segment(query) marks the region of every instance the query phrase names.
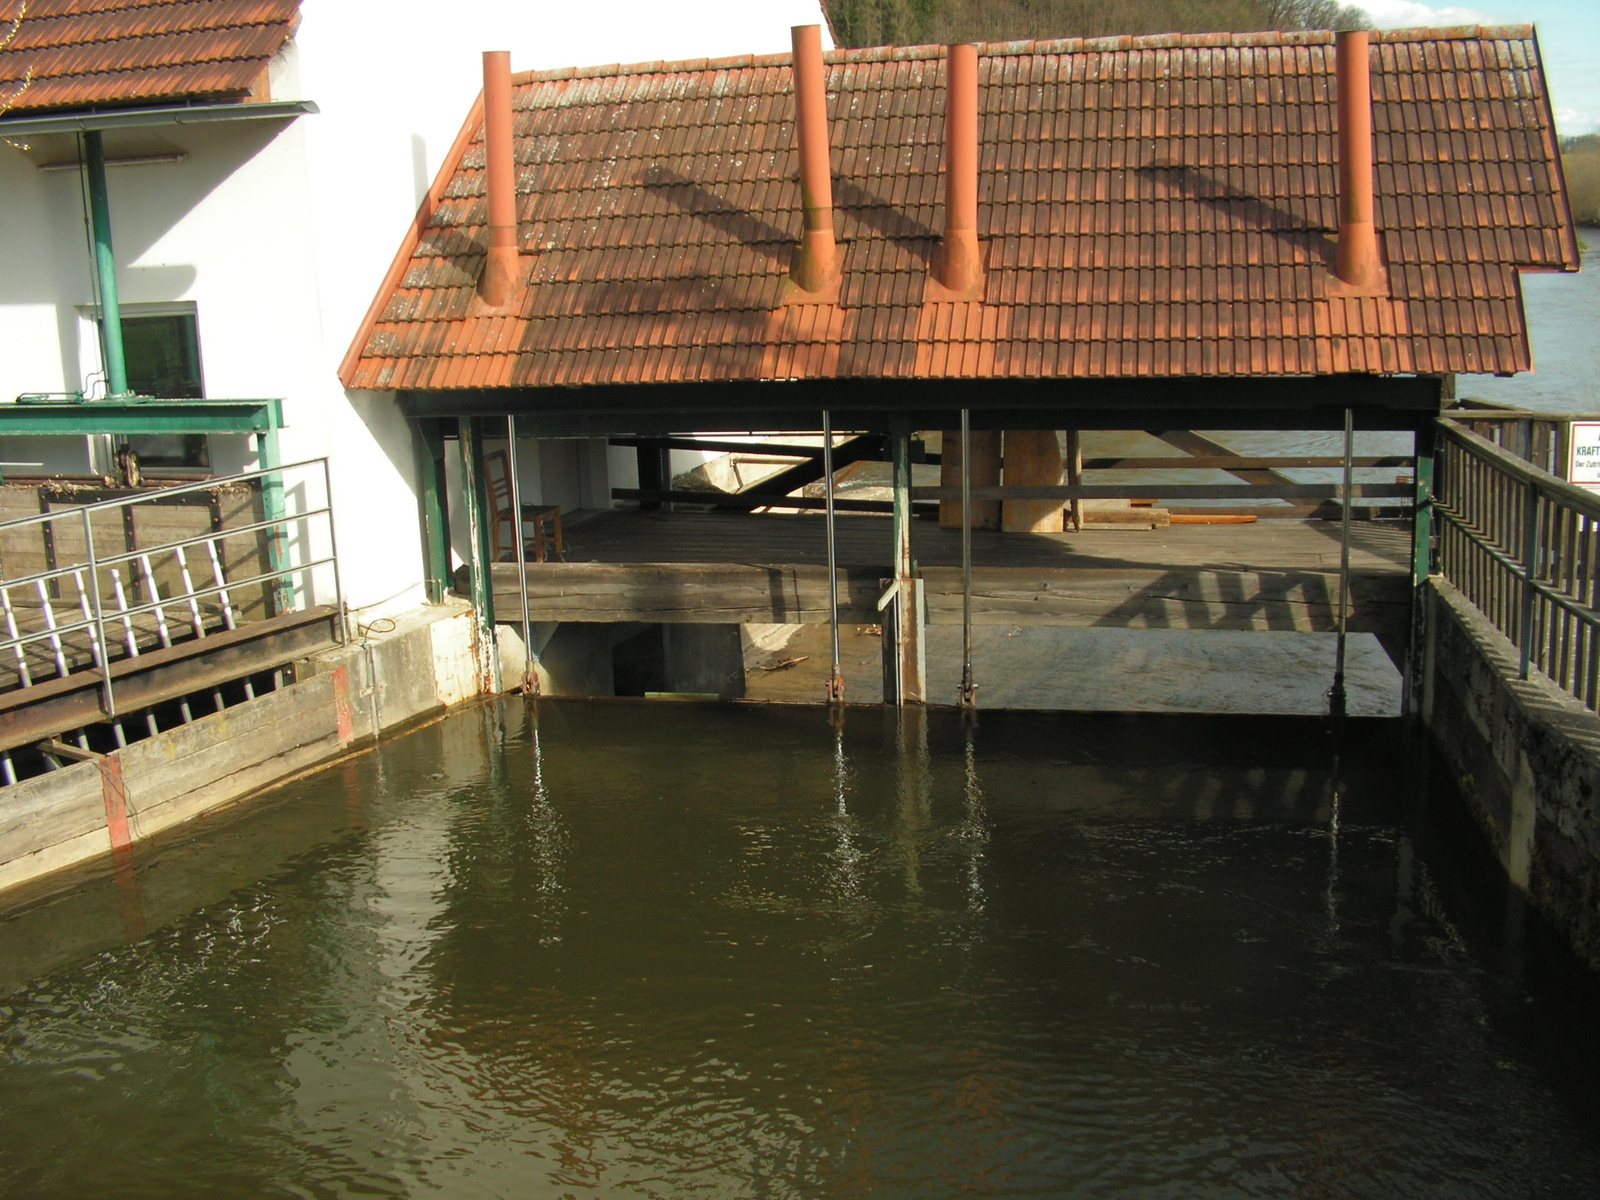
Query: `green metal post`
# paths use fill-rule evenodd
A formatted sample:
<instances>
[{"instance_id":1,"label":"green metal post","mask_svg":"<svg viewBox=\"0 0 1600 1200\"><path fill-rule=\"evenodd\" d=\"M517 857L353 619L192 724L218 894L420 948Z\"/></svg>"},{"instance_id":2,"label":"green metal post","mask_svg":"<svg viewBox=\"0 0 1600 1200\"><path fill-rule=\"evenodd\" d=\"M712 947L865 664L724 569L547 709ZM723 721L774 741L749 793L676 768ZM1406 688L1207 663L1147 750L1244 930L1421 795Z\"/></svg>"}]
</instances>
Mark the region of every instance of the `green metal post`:
<instances>
[{"instance_id":1,"label":"green metal post","mask_svg":"<svg viewBox=\"0 0 1600 1200\"><path fill-rule=\"evenodd\" d=\"M276 523L267 533L267 550L269 569L274 572L285 572L274 579L272 594L273 615L294 611L295 590L287 574L286 527L283 523L286 514L282 477L275 473L261 477L263 520ZM272 471L281 465L281 453L276 429L269 429L255 435L259 470Z\"/></svg>"},{"instance_id":2,"label":"green metal post","mask_svg":"<svg viewBox=\"0 0 1600 1200\"><path fill-rule=\"evenodd\" d=\"M417 435L420 514L423 528L426 590L429 603L439 604L451 587L451 554L448 507L445 483L445 440L441 421L424 417L413 422Z\"/></svg>"},{"instance_id":3,"label":"green metal post","mask_svg":"<svg viewBox=\"0 0 1600 1200\"><path fill-rule=\"evenodd\" d=\"M96 129L83 133L91 228L100 298L101 324L108 392L114 397L129 393L112 239L102 134Z\"/></svg>"},{"instance_id":4,"label":"green metal post","mask_svg":"<svg viewBox=\"0 0 1600 1200\"><path fill-rule=\"evenodd\" d=\"M892 680L893 689L886 689L886 698L898 705L919 704L925 701L925 658L922 623L924 605L912 545L912 467L910 451L911 426L902 420L896 422L890 433L893 493L894 576L893 645L885 630L885 654L894 656L892 673L886 669L886 680Z\"/></svg>"},{"instance_id":5,"label":"green metal post","mask_svg":"<svg viewBox=\"0 0 1600 1200\"><path fill-rule=\"evenodd\" d=\"M463 498L468 537L471 596L476 616L478 639L481 652L480 668L487 691L500 692L499 666L494 637L495 621L490 540L489 506L483 460L483 424L478 418L458 417L458 444L460 449Z\"/></svg>"}]
</instances>

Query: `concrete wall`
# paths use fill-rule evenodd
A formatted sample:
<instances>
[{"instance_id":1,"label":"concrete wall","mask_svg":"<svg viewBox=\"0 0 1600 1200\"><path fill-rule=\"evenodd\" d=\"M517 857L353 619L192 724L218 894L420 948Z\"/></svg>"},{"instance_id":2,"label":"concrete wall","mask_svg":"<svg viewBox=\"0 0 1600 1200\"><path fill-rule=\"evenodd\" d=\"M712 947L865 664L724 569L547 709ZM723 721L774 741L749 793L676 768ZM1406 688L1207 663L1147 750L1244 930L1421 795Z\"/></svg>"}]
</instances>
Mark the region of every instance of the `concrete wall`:
<instances>
[{"instance_id":1,"label":"concrete wall","mask_svg":"<svg viewBox=\"0 0 1600 1200\"><path fill-rule=\"evenodd\" d=\"M94 761L80 763L0 790L0 891L35 881L63 869L112 852L189 819L238 800L422 716L481 694L470 606L450 602L364 632L348 646L324 653L296 667L298 681L280 690L161 733Z\"/></svg>"},{"instance_id":2,"label":"concrete wall","mask_svg":"<svg viewBox=\"0 0 1600 1200\"><path fill-rule=\"evenodd\" d=\"M1434 577L1428 590L1430 608L1422 718L1441 754L1450 765L1473 816L1495 850L1512 883L1526 893L1529 904L1566 937L1579 957L1600 973L1600 731L1600 719L1542 676L1519 681L1516 651L1449 582Z\"/></svg>"}]
</instances>

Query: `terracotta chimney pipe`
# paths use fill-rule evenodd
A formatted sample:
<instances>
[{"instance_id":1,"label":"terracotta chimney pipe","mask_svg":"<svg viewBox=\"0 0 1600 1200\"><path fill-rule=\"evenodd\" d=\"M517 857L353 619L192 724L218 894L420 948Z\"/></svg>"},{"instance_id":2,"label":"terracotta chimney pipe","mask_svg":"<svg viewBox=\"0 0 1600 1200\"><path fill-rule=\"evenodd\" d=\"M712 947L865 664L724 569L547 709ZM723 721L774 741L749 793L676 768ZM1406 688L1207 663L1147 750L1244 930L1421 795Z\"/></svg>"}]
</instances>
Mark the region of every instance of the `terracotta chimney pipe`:
<instances>
[{"instance_id":1,"label":"terracotta chimney pipe","mask_svg":"<svg viewBox=\"0 0 1600 1200\"><path fill-rule=\"evenodd\" d=\"M1337 34L1337 74L1339 193L1340 224L1337 247L1335 273L1344 283L1359 288L1372 288L1379 283L1381 271L1374 221L1372 110L1369 70L1369 39L1366 31L1350 31Z\"/></svg>"},{"instance_id":2,"label":"terracotta chimney pipe","mask_svg":"<svg viewBox=\"0 0 1600 1200\"><path fill-rule=\"evenodd\" d=\"M946 179L945 227L938 282L953 292L970 292L981 286L982 272L977 233L978 135L977 45L970 44L947 46L946 81L945 162Z\"/></svg>"},{"instance_id":3,"label":"terracotta chimney pipe","mask_svg":"<svg viewBox=\"0 0 1600 1200\"><path fill-rule=\"evenodd\" d=\"M498 307L509 303L518 272L517 221L515 189L516 183L513 143L510 56L507 51L485 51L483 55L485 146L486 150L489 242L487 260L480 280L479 293L485 303Z\"/></svg>"},{"instance_id":4,"label":"terracotta chimney pipe","mask_svg":"<svg viewBox=\"0 0 1600 1200\"><path fill-rule=\"evenodd\" d=\"M837 249L834 236L830 157L827 126L825 81L819 25L792 26L794 84L796 97L797 127L801 166L801 186L804 224L801 244L790 275L803 292L822 292L838 275Z\"/></svg>"}]
</instances>

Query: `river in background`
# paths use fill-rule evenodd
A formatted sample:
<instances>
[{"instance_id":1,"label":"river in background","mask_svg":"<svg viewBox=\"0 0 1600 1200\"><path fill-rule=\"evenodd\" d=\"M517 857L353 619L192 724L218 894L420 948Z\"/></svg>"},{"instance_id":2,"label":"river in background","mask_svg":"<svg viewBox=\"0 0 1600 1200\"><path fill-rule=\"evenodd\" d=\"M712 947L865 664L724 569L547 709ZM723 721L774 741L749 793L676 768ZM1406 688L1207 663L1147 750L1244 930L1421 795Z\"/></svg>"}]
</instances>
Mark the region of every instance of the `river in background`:
<instances>
[{"instance_id":1,"label":"river in background","mask_svg":"<svg viewBox=\"0 0 1600 1200\"><path fill-rule=\"evenodd\" d=\"M1354 724L1342 753L1308 720L994 714L969 727L955 713L852 710L836 731L823 710L577 701L531 708L514 699L455 714L148 850L132 866L0 921L0 1193L8 1197L660 1196L777 1197L1571 1197L1600 1194L1592 1060L1562 1022L1495 953L1486 959L1409 802L1393 724Z\"/></svg>"}]
</instances>

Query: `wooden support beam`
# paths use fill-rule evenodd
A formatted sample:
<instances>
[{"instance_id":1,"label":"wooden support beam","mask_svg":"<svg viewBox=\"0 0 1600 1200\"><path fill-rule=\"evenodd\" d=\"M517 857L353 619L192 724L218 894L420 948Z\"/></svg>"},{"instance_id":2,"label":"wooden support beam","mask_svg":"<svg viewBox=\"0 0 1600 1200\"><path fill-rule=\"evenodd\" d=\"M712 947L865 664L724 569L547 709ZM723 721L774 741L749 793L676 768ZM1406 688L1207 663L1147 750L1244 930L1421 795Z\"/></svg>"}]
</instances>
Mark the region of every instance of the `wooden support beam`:
<instances>
[{"instance_id":1,"label":"wooden support beam","mask_svg":"<svg viewBox=\"0 0 1600 1200\"><path fill-rule=\"evenodd\" d=\"M1061 502L1074 499L1144 499L1199 500L1218 499L1261 500L1277 498L1337 499L1343 490L1336 484L1306 484L1292 483L1280 485L1216 484L1132 484L1028 486L1007 483L999 487L972 488L973 498L1000 499L1009 504L1016 502ZM1358 484L1351 487L1351 496L1359 498L1411 498L1415 492L1412 484ZM924 486L912 489L912 499L946 501L960 498L960 488Z\"/></svg>"},{"instance_id":2,"label":"wooden support beam","mask_svg":"<svg viewBox=\"0 0 1600 1200\"><path fill-rule=\"evenodd\" d=\"M1149 430L1152 436L1192 455L1219 456L1229 456L1235 454L1230 448L1198 433L1188 430ZM1223 467L1222 469L1249 483L1279 485L1292 484L1296 481L1269 468L1235 467ZM1335 464L1342 467L1344 459L1340 456Z\"/></svg>"},{"instance_id":3,"label":"wooden support beam","mask_svg":"<svg viewBox=\"0 0 1600 1200\"><path fill-rule=\"evenodd\" d=\"M969 438L972 453L971 482L974 487L999 485L1001 476L1001 434L997 431L971 431ZM945 431L942 438L939 464L941 468L941 486L960 490L962 474L962 451L960 431ZM998 529L1000 525L1000 503L993 500L983 500L972 504L971 529ZM959 494L955 499L940 501L939 524L941 528L959 529L961 522Z\"/></svg>"},{"instance_id":4,"label":"wooden support beam","mask_svg":"<svg viewBox=\"0 0 1600 1200\"><path fill-rule=\"evenodd\" d=\"M1053 430L1007 430L1004 435L1003 468L1004 490L1011 494L1002 500L1002 528L1008 532L1061 533L1064 527L1062 498L1019 494L1017 489L1052 488L1061 485L1063 464L1058 434ZM973 499L989 499L990 489L973 487Z\"/></svg>"}]
</instances>

